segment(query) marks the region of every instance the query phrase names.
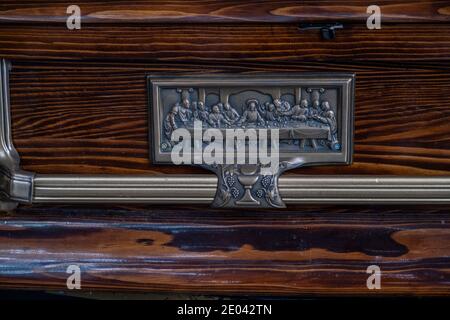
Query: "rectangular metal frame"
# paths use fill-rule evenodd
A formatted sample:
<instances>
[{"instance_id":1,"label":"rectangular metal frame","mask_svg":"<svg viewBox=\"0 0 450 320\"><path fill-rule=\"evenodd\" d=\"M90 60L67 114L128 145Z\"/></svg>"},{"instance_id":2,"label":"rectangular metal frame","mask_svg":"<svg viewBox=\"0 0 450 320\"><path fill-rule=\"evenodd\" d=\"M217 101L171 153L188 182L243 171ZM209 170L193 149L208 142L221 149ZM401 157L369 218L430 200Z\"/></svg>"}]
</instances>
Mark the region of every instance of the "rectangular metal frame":
<instances>
[{"instance_id":1,"label":"rectangular metal frame","mask_svg":"<svg viewBox=\"0 0 450 320\"><path fill-rule=\"evenodd\" d=\"M303 153L302 157L307 165L334 164L350 164L352 160L353 140L354 78L354 74L344 73L334 73L326 74L322 73L288 74L265 74L256 75L236 75L224 74L189 76L167 76L153 75L148 77L149 105L152 122L151 120L149 124L149 140L152 145L151 151L152 163L157 164L171 164L170 154L161 152L158 146L160 140L161 124L163 119L161 113L159 92L161 87L240 87L244 88L263 87L289 87L293 86L304 87L309 87L314 86L339 88L340 112L342 117L339 122L339 126L343 126L341 139L342 143L342 148L341 152L327 153L318 152L314 153ZM280 159L289 159L293 155L280 153Z\"/></svg>"}]
</instances>

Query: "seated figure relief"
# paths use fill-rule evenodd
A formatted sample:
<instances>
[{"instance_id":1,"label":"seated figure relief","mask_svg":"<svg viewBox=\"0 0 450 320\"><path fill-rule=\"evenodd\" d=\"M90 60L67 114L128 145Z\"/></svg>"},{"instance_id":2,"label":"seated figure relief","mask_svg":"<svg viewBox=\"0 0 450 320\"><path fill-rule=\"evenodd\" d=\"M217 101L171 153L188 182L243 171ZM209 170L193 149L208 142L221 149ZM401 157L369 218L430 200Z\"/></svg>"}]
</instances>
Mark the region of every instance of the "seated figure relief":
<instances>
[{"instance_id":1,"label":"seated figure relief","mask_svg":"<svg viewBox=\"0 0 450 320\"><path fill-rule=\"evenodd\" d=\"M228 103L225 103L223 106L223 111L225 119L231 124L233 124L239 121L240 117L239 113Z\"/></svg>"},{"instance_id":2,"label":"seated figure relief","mask_svg":"<svg viewBox=\"0 0 450 320\"><path fill-rule=\"evenodd\" d=\"M209 119L209 113L205 106L203 101L199 101L197 102L193 102L194 113L195 119L203 122L207 122Z\"/></svg>"},{"instance_id":3,"label":"seated figure relief","mask_svg":"<svg viewBox=\"0 0 450 320\"><path fill-rule=\"evenodd\" d=\"M270 122L270 121L274 122L279 120L279 115L274 104L272 103L266 102L265 105L261 105L260 112L261 116L262 114L265 120Z\"/></svg>"},{"instance_id":4,"label":"seated figure relief","mask_svg":"<svg viewBox=\"0 0 450 320\"><path fill-rule=\"evenodd\" d=\"M192 116L192 112L190 109L190 102L188 99L184 99L179 109L178 114L182 122L185 124L190 120Z\"/></svg>"},{"instance_id":5,"label":"seated figure relief","mask_svg":"<svg viewBox=\"0 0 450 320\"><path fill-rule=\"evenodd\" d=\"M211 112L209 115L209 117L208 122L211 127L219 128L223 125L221 124L227 125L231 125L231 124L225 117L221 111L219 107L219 105L214 105L212 108Z\"/></svg>"},{"instance_id":6,"label":"seated figure relief","mask_svg":"<svg viewBox=\"0 0 450 320\"><path fill-rule=\"evenodd\" d=\"M302 100L300 105L295 105L292 109L287 111L282 114L289 117L293 120L298 120L304 122L308 119L308 101L306 100Z\"/></svg>"},{"instance_id":7,"label":"seated figure relief","mask_svg":"<svg viewBox=\"0 0 450 320\"><path fill-rule=\"evenodd\" d=\"M174 105L166 116L163 125L164 135L167 141L172 145L171 136L174 130L175 131L178 127L176 117L178 116L179 110L179 105Z\"/></svg>"},{"instance_id":8,"label":"seated figure relief","mask_svg":"<svg viewBox=\"0 0 450 320\"><path fill-rule=\"evenodd\" d=\"M240 125L260 125L264 126L265 123L263 118L261 116L257 109L257 107L259 104L258 100L254 99L249 99L246 103L247 107L243 114L241 119L239 122Z\"/></svg>"}]
</instances>

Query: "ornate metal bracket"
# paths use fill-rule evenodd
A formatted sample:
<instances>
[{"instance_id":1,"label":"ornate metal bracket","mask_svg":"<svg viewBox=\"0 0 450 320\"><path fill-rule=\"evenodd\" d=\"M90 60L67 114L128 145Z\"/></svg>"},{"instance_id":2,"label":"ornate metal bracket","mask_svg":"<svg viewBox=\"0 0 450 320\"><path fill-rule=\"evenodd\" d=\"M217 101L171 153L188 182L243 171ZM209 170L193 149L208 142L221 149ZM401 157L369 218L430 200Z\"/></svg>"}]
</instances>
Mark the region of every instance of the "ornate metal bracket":
<instances>
[{"instance_id":1,"label":"ornate metal bracket","mask_svg":"<svg viewBox=\"0 0 450 320\"><path fill-rule=\"evenodd\" d=\"M266 175L261 175L261 167L258 165L225 165L207 166L208 169L216 173L218 180L218 184L215 197L212 203L212 207L269 207L284 208L286 206L281 197L278 186L278 177L285 171L300 166L301 162L291 162L285 161L280 164L278 169L274 174Z\"/></svg>"},{"instance_id":2,"label":"ornate metal bracket","mask_svg":"<svg viewBox=\"0 0 450 320\"><path fill-rule=\"evenodd\" d=\"M287 170L307 165L330 164L347 164L351 163L352 147L354 77L348 74L327 74L279 75L269 74L262 76L233 76L227 75L204 77L149 77L152 122L150 127L154 163L174 163L173 155L181 150L193 152L183 160L184 164L198 165L214 172L219 179L215 198L211 205L215 207L286 207L278 190L278 177ZM266 148L271 148L276 145L277 157L276 166L268 173L265 163L248 161L259 152L251 150L251 130L255 137L268 132L278 138L268 142ZM205 161L203 157L205 152L222 146L219 156L213 161ZM245 134L241 142L241 150L234 142L238 132ZM245 154L245 161L236 161L238 154ZM232 137L231 148L227 148L229 141L228 136ZM184 133L182 138L176 140L180 132Z\"/></svg>"},{"instance_id":3,"label":"ornate metal bracket","mask_svg":"<svg viewBox=\"0 0 450 320\"><path fill-rule=\"evenodd\" d=\"M10 65L6 60L0 60L0 140L1 144L0 149L0 211L8 211L14 209L18 203L30 203L33 195L33 178L34 174L20 170L19 163L19 156L12 143L11 134L11 126L9 102L9 78L8 80Z\"/></svg>"}]
</instances>

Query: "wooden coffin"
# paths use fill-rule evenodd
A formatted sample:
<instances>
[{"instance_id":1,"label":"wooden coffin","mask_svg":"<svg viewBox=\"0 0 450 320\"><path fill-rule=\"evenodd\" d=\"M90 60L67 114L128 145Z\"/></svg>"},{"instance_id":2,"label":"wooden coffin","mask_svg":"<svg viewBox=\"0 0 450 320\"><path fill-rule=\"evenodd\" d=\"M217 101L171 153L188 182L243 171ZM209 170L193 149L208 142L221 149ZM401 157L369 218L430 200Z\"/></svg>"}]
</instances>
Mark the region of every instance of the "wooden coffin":
<instances>
[{"instance_id":1,"label":"wooden coffin","mask_svg":"<svg viewBox=\"0 0 450 320\"><path fill-rule=\"evenodd\" d=\"M69 30L67 24L69 3L58 1L21 2L4 0L0 4L0 56L2 60L1 140L3 146L0 152L2 210L0 229L0 287L66 290L67 267L74 264L82 267L82 289L181 292L222 295L260 294L267 295L444 295L450 294L450 98L450 1L380 1L381 29L367 29L369 1L199 1L192 3L181 1L78 1L81 12L81 29ZM226 76L264 78L269 74L292 76L333 73L354 75L354 100L351 161L346 165L325 164L292 169L279 178L279 190L288 208L210 208L217 186L217 177L200 167L157 164L151 159L153 115L149 107L149 76L194 77ZM381 268L381 290L367 288L367 268L373 264ZM344 28L335 30L335 39L324 39L320 28L340 22ZM305 23L320 24L318 29L303 28Z\"/></svg>"}]
</instances>

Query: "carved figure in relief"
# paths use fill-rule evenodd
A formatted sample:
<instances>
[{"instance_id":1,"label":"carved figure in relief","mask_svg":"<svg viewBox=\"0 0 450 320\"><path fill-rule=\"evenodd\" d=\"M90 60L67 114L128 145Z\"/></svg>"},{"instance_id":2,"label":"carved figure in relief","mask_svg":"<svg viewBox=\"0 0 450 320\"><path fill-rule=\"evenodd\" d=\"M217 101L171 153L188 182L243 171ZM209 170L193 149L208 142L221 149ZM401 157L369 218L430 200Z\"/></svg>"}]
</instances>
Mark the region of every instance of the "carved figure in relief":
<instances>
[{"instance_id":1,"label":"carved figure in relief","mask_svg":"<svg viewBox=\"0 0 450 320\"><path fill-rule=\"evenodd\" d=\"M209 113L206 108L203 101L197 101L199 102L195 102L196 107L195 110L195 118L203 122L208 122L209 120Z\"/></svg>"},{"instance_id":2,"label":"carved figure in relief","mask_svg":"<svg viewBox=\"0 0 450 320\"><path fill-rule=\"evenodd\" d=\"M261 108L260 111L260 112L265 120L268 121L275 122L279 120L279 118L278 113L274 104L272 103L267 102L265 105L265 108Z\"/></svg>"},{"instance_id":3,"label":"carved figure in relief","mask_svg":"<svg viewBox=\"0 0 450 320\"><path fill-rule=\"evenodd\" d=\"M246 104L247 106L246 110L245 110L239 123L242 125L245 124L255 124L253 125L261 124L265 124L264 120L261 116L257 109L257 107L259 104L258 100L254 99L249 99Z\"/></svg>"},{"instance_id":4,"label":"carved figure in relief","mask_svg":"<svg viewBox=\"0 0 450 320\"><path fill-rule=\"evenodd\" d=\"M293 120L299 120L297 121L305 122L308 118L308 101L305 99L301 101L300 105L294 105L291 110L287 111L282 114L289 117Z\"/></svg>"},{"instance_id":5,"label":"carved figure in relief","mask_svg":"<svg viewBox=\"0 0 450 320\"><path fill-rule=\"evenodd\" d=\"M279 114L283 114L285 112L289 111L291 107L289 103L289 102L281 100L282 99L274 99L274 101L273 102Z\"/></svg>"},{"instance_id":6,"label":"carved figure in relief","mask_svg":"<svg viewBox=\"0 0 450 320\"><path fill-rule=\"evenodd\" d=\"M178 105L180 104L175 104L166 116L164 120L163 126L164 130L164 134L168 141L171 141L171 138L172 132L178 128L176 121L176 116L178 115L180 106Z\"/></svg>"},{"instance_id":7,"label":"carved figure in relief","mask_svg":"<svg viewBox=\"0 0 450 320\"><path fill-rule=\"evenodd\" d=\"M221 127L221 125L222 123L228 125L230 125L230 123L223 115L220 111L220 109L218 105L214 105L212 108L211 112L209 115L208 123L213 127L217 127L217 128Z\"/></svg>"},{"instance_id":8,"label":"carved figure in relief","mask_svg":"<svg viewBox=\"0 0 450 320\"><path fill-rule=\"evenodd\" d=\"M290 111L291 107L289 103L289 102L281 100L282 99L274 99L273 103L275 105L278 116L278 120L282 121L285 123L287 122L288 118L285 114L286 112Z\"/></svg>"},{"instance_id":9,"label":"carved figure in relief","mask_svg":"<svg viewBox=\"0 0 450 320\"><path fill-rule=\"evenodd\" d=\"M240 119L240 115L239 114L229 103L225 103L223 107L224 112L223 113L225 118L230 124L234 124L235 123Z\"/></svg>"},{"instance_id":10,"label":"carved figure in relief","mask_svg":"<svg viewBox=\"0 0 450 320\"><path fill-rule=\"evenodd\" d=\"M314 118L313 119L319 115L321 111L320 108L320 101L318 100L313 100L310 108L309 113L310 118Z\"/></svg>"},{"instance_id":11,"label":"carved figure in relief","mask_svg":"<svg viewBox=\"0 0 450 320\"><path fill-rule=\"evenodd\" d=\"M328 101L323 101L321 107L321 113L317 116L314 118L317 120L328 125L329 126L332 137L332 142L337 142L337 136L336 138L337 130L337 123L334 112L332 111Z\"/></svg>"},{"instance_id":12,"label":"carved figure in relief","mask_svg":"<svg viewBox=\"0 0 450 320\"><path fill-rule=\"evenodd\" d=\"M179 116L180 120L184 123L187 123L192 117L192 112L190 108L190 103L188 99L184 99L180 108L179 109Z\"/></svg>"}]
</instances>

